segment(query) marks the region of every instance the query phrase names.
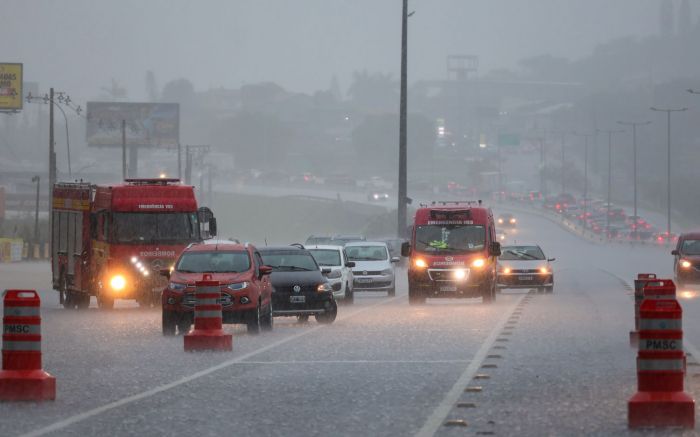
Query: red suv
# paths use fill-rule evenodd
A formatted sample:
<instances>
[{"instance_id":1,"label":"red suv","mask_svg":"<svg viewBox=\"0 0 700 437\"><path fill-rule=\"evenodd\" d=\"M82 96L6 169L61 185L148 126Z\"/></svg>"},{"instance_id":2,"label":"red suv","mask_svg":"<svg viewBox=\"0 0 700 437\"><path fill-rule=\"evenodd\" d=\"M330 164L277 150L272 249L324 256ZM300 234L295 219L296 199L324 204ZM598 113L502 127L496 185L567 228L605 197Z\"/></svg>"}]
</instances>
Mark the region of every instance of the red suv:
<instances>
[{"instance_id":1,"label":"red suv","mask_svg":"<svg viewBox=\"0 0 700 437\"><path fill-rule=\"evenodd\" d=\"M160 273L170 279L169 283L162 294L162 329L164 335L174 335L177 329L181 335L188 332L193 322L195 301L195 282L203 279L204 274L211 275L211 279L220 282L223 323L236 324L246 324L249 333L258 333L260 329L271 330L273 326L272 307L272 288L269 278L272 268L264 265L258 251L253 245L236 243L229 241L209 241L199 244L192 244L183 251L171 270L165 270Z\"/></svg>"}]
</instances>

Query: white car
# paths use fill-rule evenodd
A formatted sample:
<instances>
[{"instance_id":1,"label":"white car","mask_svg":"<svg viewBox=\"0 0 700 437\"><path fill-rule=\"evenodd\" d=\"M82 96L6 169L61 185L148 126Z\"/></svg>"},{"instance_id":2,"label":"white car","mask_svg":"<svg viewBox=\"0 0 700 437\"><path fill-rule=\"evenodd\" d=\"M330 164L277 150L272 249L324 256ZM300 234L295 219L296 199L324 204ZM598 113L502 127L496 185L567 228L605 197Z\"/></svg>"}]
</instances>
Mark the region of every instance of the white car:
<instances>
[{"instance_id":1,"label":"white car","mask_svg":"<svg viewBox=\"0 0 700 437\"><path fill-rule=\"evenodd\" d=\"M502 246L498 262L497 279L497 287L502 289L513 288L536 289L541 292L553 293L554 283L554 275L551 263L556 260L553 258L547 258L541 248L535 244L520 244L509 246Z\"/></svg>"},{"instance_id":2,"label":"white car","mask_svg":"<svg viewBox=\"0 0 700 437\"><path fill-rule=\"evenodd\" d=\"M400 261L400 257L390 257L388 248L386 243L382 242L371 242L362 241L358 242L350 242L345 245L345 250L348 256L348 260L355 263L353 270L354 278L353 291L387 291L389 296L395 296L395 271L394 264Z\"/></svg>"},{"instance_id":3,"label":"white car","mask_svg":"<svg viewBox=\"0 0 700 437\"><path fill-rule=\"evenodd\" d=\"M312 245L305 248L310 252L325 275L332 288L333 293L336 300L340 300L351 305L354 301L353 286L353 273L352 268L356 264L348 260L344 247L332 245Z\"/></svg>"}]
</instances>

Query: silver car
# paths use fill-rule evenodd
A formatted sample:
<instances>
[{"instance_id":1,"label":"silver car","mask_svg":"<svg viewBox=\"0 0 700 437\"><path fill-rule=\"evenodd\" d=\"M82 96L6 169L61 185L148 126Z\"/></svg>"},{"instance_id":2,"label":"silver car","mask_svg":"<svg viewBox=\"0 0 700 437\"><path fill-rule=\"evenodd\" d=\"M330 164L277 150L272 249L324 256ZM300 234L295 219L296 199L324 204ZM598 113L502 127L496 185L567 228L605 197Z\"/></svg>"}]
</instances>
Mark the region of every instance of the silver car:
<instances>
[{"instance_id":1,"label":"silver car","mask_svg":"<svg viewBox=\"0 0 700 437\"><path fill-rule=\"evenodd\" d=\"M356 264L348 260L345 250L342 246L328 245L312 245L305 248L312 254L331 286L335 299L350 304L354 303L353 284L353 273L352 268Z\"/></svg>"},{"instance_id":2,"label":"silver car","mask_svg":"<svg viewBox=\"0 0 700 437\"><path fill-rule=\"evenodd\" d=\"M360 242L353 242L346 244L345 248L349 261L354 262L353 272L354 278L353 287L353 291L386 291L389 296L395 296L395 271L394 264L399 262L401 258L395 257L390 257L388 248L386 243L380 242L370 242L362 241Z\"/></svg>"}]
</instances>

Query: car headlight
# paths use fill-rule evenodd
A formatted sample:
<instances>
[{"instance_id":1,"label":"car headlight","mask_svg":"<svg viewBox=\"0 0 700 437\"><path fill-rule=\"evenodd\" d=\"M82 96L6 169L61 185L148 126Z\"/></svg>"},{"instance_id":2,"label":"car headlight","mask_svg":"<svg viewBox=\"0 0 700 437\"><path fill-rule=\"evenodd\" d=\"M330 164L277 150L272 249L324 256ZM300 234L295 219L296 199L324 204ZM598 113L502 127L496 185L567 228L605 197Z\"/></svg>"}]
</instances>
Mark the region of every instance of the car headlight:
<instances>
[{"instance_id":1,"label":"car headlight","mask_svg":"<svg viewBox=\"0 0 700 437\"><path fill-rule=\"evenodd\" d=\"M124 289L126 285L126 279L121 275L114 275L110 280L110 285L112 289L116 291L120 291Z\"/></svg>"},{"instance_id":2,"label":"car headlight","mask_svg":"<svg viewBox=\"0 0 700 437\"><path fill-rule=\"evenodd\" d=\"M499 218L498 221L499 224L503 224L503 219L501 218Z\"/></svg>"},{"instance_id":3,"label":"car headlight","mask_svg":"<svg viewBox=\"0 0 700 437\"><path fill-rule=\"evenodd\" d=\"M424 268L428 267L428 265L425 260L419 258L414 261L414 265L418 268Z\"/></svg>"},{"instance_id":4,"label":"car headlight","mask_svg":"<svg viewBox=\"0 0 700 437\"><path fill-rule=\"evenodd\" d=\"M545 266L543 268L542 266L539 270L541 274L545 274L549 273L549 269Z\"/></svg>"},{"instance_id":5,"label":"car headlight","mask_svg":"<svg viewBox=\"0 0 700 437\"><path fill-rule=\"evenodd\" d=\"M322 283L324 284L319 284L317 288L317 292L327 292L332 290L331 285L327 283Z\"/></svg>"},{"instance_id":6,"label":"car headlight","mask_svg":"<svg viewBox=\"0 0 700 437\"><path fill-rule=\"evenodd\" d=\"M516 223L516 219L514 218L512 218L508 221L512 224L515 224Z\"/></svg>"},{"instance_id":7,"label":"car headlight","mask_svg":"<svg viewBox=\"0 0 700 437\"><path fill-rule=\"evenodd\" d=\"M505 267L501 269L500 272L504 274L510 274L512 272L511 268L507 267Z\"/></svg>"},{"instance_id":8,"label":"car headlight","mask_svg":"<svg viewBox=\"0 0 700 437\"><path fill-rule=\"evenodd\" d=\"M247 283L249 282L238 282L240 283L235 283L227 284L225 287L233 291L242 290L247 288L249 284Z\"/></svg>"},{"instance_id":9,"label":"car headlight","mask_svg":"<svg viewBox=\"0 0 700 437\"><path fill-rule=\"evenodd\" d=\"M381 271L381 275L385 276L393 274L393 270L390 268L388 268Z\"/></svg>"},{"instance_id":10,"label":"car headlight","mask_svg":"<svg viewBox=\"0 0 700 437\"><path fill-rule=\"evenodd\" d=\"M175 291L182 290L186 288L186 284L178 283L174 282L170 282L168 285L168 288Z\"/></svg>"},{"instance_id":11,"label":"car headlight","mask_svg":"<svg viewBox=\"0 0 700 437\"><path fill-rule=\"evenodd\" d=\"M692 263L687 260L682 260L681 263L680 262L682 268L687 269L691 267L692 265Z\"/></svg>"},{"instance_id":12,"label":"car headlight","mask_svg":"<svg viewBox=\"0 0 700 437\"><path fill-rule=\"evenodd\" d=\"M342 277L342 273L341 270L337 269L330 272L327 276L327 278L332 279L337 279Z\"/></svg>"},{"instance_id":13,"label":"car headlight","mask_svg":"<svg viewBox=\"0 0 700 437\"><path fill-rule=\"evenodd\" d=\"M476 268L480 268L484 266L485 264L485 260L482 258L478 258L473 261L472 260L471 266Z\"/></svg>"}]
</instances>

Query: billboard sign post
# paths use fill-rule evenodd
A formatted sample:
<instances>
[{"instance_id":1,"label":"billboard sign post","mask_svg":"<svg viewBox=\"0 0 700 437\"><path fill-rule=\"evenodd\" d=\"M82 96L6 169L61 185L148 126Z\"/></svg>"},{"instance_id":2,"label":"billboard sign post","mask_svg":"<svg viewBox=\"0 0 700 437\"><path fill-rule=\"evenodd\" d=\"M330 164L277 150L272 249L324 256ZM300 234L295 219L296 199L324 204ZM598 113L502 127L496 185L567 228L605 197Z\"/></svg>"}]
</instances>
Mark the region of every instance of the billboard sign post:
<instances>
[{"instance_id":1,"label":"billboard sign post","mask_svg":"<svg viewBox=\"0 0 700 437\"><path fill-rule=\"evenodd\" d=\"M7 111L20 111L23 107L23 91L22 87L23 81L23 64L19 63L0 63L0 112Z\"/></svg>"},{"instance_id":2,"label":"billboard sign post","mask_svg":"<svg viewBox=\"0 0 700 437\"><path fill-rule=\"evenodd\" d=\"M129 148L135 147L154 148L174 148L179 144L179 104L175 103L102 102L87 102L87 131L86 135L88 146L95 147L123 147L122 140L122 121L125 121L125 145Z\"/></svg>"}]
</instances>

